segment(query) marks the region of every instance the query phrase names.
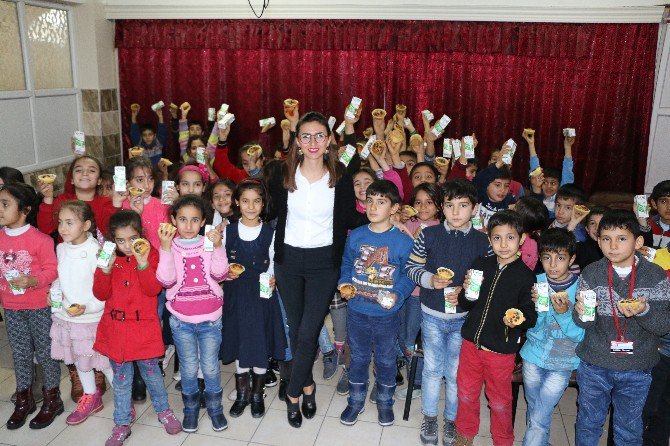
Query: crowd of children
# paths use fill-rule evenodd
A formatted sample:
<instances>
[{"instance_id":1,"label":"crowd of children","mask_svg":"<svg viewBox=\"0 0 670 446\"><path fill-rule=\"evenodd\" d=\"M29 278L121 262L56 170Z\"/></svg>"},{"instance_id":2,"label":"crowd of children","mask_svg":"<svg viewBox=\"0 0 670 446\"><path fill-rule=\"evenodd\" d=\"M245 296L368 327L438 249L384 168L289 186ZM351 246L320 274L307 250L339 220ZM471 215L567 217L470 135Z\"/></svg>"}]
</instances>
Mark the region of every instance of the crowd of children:
<instances>
[{"instance_id":1,"label":"crowd of children","mask_svg":"<svg viewBox=\"0 0 670 446\"><path fill-rule=\"evenodd\" d=\"M235 364L235 389L228 415L239 418L248 406L255 419L265 415L264 388L280 383L279 397L286 402L289 425L297 427L316 413L315 385L301 358L312 359L318 329L326 380L341 370L336 392L349 397L339 421L354 426L370 394L382 426L394 424L394 398L407 398L407 389L396 389L418 345L423 350L413 396L421 396L421 444L439 444L438 405L445 380L442 445L469 446L480 430L480 393L484 387L490 410L490 429L494 444L508 446L514 443L512 381L513 370L521 365L527 407L524 446L548 446L552 414L572 378L579 387L575 445L598 445L611 404L614 444L667 446L670 430L670 179L656 185L648 199L636 197L628 209L612 209L589 203L583 190L573 182L574 133L565 132L563 169L540 167L533 129L523 129L531 167L526 178L514 182L510 168L517 144L510 140L491 152L486 166L477 166L475 134L451 140L429 111L422 112L424 134L419 134L401 104L389 120L384 110L373 110L373 126L357 137L354 129L363 108L351 103L340 128L313 111L299 119L298 101L286 100L280 148L268 147L267 133L275 123L264 123L258 138L240 147L233 163L227 141L233 123L225 112L207 125L188 119L190 104L170 105L172 143L158 107L158 126L137 124L138 104L131 105L133 146L123 167L107 171L93 156L77 155L64 179L42 174L34 187L24 183L21 173L10 167L0 167L0 299L16 374L15 407L6 428L19 430L37 409L36 392L43 392L42 409L28 422L31 429L45 428L65 411L59 388L61 360L69 369L76 408L64 421L75 426L103 408L102 394L112 386L115 426L105 445L121 446L131 433L135 407L149 393L158 419L168 434L198 431L200 408L205 408L215 431L227 429L219 361ZM331 290L326 279L316 291L328 300L335 333L335 345L321 320L300 321L295 302L286 301L296 285L286 279L299 260L312 272L308 259L322 245L291 245L312 238L333 246L325 263L339 278ZM162 371L173 355L183 403L181 418L169 406ZM36 385L34 361L44 370L42 381ZM170 142L179 148L174 159L165 158ZM55 196L54 185L64 181L64 192ZM307 228L303 234L286 233L296 227ZM320 219L314 228L310 208ZM367 373L373 362L374 380Z\"/></svg>"}]
</instances>

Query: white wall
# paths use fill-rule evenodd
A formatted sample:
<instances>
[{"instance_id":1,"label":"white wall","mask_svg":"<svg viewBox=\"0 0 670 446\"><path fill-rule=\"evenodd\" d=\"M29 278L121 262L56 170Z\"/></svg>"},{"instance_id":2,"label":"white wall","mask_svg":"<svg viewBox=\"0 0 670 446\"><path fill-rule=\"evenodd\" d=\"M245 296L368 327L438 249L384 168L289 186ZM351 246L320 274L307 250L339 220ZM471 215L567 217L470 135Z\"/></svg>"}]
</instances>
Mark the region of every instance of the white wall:
<instances>
[{"instance_id":1,"label":"white wall","mask_svg":"<svg viewBox=\"0 0 670 446\"><path fill-rule=\"evenodd\" d=\"M655 88L654 106L651 121L645 185L645 193L650 193L656 183L670 178L670 34L667 29L667 25L663 25L666 32L660 34L663 38L662 45L658 46L663 49L660 56Z\"/></svg>"},{"instance_id":2,"label":"white wall","mask_svg":"<svg viewBox=\"0 0 670 446\"><path fill-rule=\"evenodd\" d=\"M118 88L117 65L114 44L114 22L106 19L103 3L98 0L81 1L73 9L74 20L75 24L74 31L74 42L77 59L76 64L78 75L78 88L85 89L95 89Z\"/></svg>"},{"instance_id":3,"label":"white wall","mask_svg":"<svg viewBox=\"0 0 670 446\"><path fill-rule=\"evenodd\" d=\"M499 1L483 0L415 0L411 1L383 0L364 0L360 1L344 0L272 0L263 15L263 19L295 19L318 18L353 19L445 20L487 21L556 22L586 23L591 22L626 23L659 23L664 9L659 0L503 0ZM112 19L157 19L212 18L248 19L255 18L247 0L104 0L106 17ZM250 0L258 14L262 10L263 0Z\"/></svg>"}]
</instances>

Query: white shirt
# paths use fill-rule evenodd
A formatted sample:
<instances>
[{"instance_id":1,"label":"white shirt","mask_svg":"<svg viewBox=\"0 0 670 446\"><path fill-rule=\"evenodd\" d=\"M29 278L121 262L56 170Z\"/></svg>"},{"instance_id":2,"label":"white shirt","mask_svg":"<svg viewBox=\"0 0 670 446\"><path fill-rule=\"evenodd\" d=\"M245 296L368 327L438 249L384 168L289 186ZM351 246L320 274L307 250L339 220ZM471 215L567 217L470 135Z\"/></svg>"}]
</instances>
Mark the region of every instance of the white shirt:
<instances>
[{"instance_id":1,"label":"white shirt","mask_svg":"<svg viewBox=\"0 0 670 446\"><path fill-rule=\"evenodd\" d=\"M246 241L252 241L259 237L262 228L262 224L252 227L247 226L238 221L238 234L241 240ZM273 231L272 240L269 249L269 266L266 272L274 276L274 241L275 235ZM230 226L226 226L225 233L224 235L227 236L227 231Z\"/></svg>"},{"instance_id":2,"label":"white shirt","mask_svg":"<svg viewBox=\"0 0 670 446\"><path fill-rule=\"evenodd\" d=\"M328 186L330 177L328 172L320 179L311 184L302 174L299 165L295 173L296 191L288 193L288 210L284 241L288 245L301 248L314 248L328 246L333 243L333 217L335 189Z\"/></svg>"}]
</instances>

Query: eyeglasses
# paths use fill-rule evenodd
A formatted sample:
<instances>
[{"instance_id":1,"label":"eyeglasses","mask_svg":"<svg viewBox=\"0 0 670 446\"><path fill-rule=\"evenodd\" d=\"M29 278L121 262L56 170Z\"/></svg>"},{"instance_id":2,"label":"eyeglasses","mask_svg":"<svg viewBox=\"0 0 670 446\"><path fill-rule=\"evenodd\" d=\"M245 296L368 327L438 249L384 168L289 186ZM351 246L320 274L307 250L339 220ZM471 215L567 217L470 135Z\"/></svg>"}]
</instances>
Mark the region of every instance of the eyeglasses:
<instances>
[{"instance_id":1,"label":"eyeglasses","mask_svg":"<svg viewBox=\"0 0 670 446\"><path fill-rule=\"evenodd\" d=\"M316 143L321 143L326 139L326 135L324 133L320 132L315 134L304 133L299 135L299 138L302 143L307 144L312 140L312 137Z\"/></svg>"}]
</instances>

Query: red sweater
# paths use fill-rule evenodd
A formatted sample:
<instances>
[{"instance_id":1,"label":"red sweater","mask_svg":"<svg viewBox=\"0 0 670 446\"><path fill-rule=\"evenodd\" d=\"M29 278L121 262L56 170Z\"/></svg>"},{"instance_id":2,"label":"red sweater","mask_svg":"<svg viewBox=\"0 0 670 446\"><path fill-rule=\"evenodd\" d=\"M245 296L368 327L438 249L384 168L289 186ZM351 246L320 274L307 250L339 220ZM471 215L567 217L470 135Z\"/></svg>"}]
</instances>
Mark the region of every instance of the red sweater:
<instances>
[{"instance_id":1,"label":"red sweater","mask_svg":"<svg viewBox=\"0 0 670 446\"><path fill-rule=\"evenodd\" d=\"M250 176L243 169L239 169L230 162L227 146L220 146L216 148L215 158L213 164L213 168L219 177L223 178L227 178L235 183L238 183Z\"/></svg>"},{"instance_id":2,"label":"red sweater","mask_svg":"<svg viewBox=\"0 0 670 446\"><path fill-rule=\"evenodd\" d=\"M37 226L40 231L46 234L52 234L58 229L58 213L62 204L67 201L76 200L78 196L74 193L63 192L53 200L53 204L50 205L43 202L40 204L39 211L37 218ZM96 225L99 231L105 236L108 228L109 219L118 209L114 208L111 198L96 195L92 200L87 202L91 207L96 221Z\"/></svg>"},{"instance_id":3,"label":"red sweater","mask_svg":"<svg viewBox=\"0 0 670 446\"><path fill-rule=\"evenodd\" d=\"M152 247L149 257L149 266L143 270L138 270L135 257L117 257L110 274L105 274L100 268L95 271L93 293L100 300L105 302L105 310L98 326L94 349L100 353L117 362L156 358L164 355L164 348L157 309L157 296L162 288L156 277L158 253Z\"/></svg>"},{"instance_id":4,"label":"red sweater","mask_svg":"<svg viewBox=\"0 0 670 446\"><path fill-rule=\"evenodd\" d=\"M47 295L50 285L57 277L57 259L54 249L54 243L51 237L40 232L35 227L30 227L25 233L15 236L7 235L6 230L0 230L0 303L7 310L41 309L47 307ZM26 289L25 294L14 294L11 290L5 275L9 271L18 271L19 274L37 277L38 283L35 288Z\"/></svg>"}]
</instances>

